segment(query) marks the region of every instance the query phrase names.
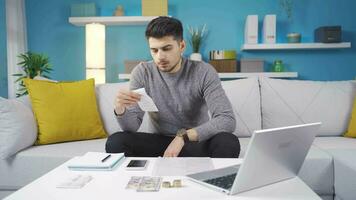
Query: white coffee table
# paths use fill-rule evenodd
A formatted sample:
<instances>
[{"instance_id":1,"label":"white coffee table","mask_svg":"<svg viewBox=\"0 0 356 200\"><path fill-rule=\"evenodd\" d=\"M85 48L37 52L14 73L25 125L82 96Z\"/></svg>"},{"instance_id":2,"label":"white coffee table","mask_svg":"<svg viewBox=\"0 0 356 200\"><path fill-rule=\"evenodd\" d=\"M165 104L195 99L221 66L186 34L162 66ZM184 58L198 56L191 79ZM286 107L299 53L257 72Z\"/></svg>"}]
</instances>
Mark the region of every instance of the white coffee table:
<instances>
[{"instance_id":1,"label":"white coffee table","mask_svg":"<svg viewBox=\"0 0 356 200\"><path fill-rule=\"evenodd\" d=\"M144 171L128 171L124 169L130 158L127 158L122 164L113 171L69 171L65 163L12 194L4 199L9 200L29 199L44 200L58 199L93 200L101 199L106 200L130 199L154 200L165 199L174 200L203 199L207 200L212 199L235 199L239 200L274 199L309 200L321 200L321 198L317 195L301 180L297 177L292 179L267 186L246 192L231 196L206 188L183 177L163 177L164 181L168 180L170 181L178 178L182 179L184 187L175 189L173 188L161 188L159 192L137 192L133 190L127 190L125 187L131 176L147 176L151 175L154 166L155 158L143 158L149 160L149 167ZM55 186L65 178L74 174L89 174L94 178L81 189L60 189ZM241 163L242 159L213 159L214 167L219 168Z\"/></svg>"}]
</instances>

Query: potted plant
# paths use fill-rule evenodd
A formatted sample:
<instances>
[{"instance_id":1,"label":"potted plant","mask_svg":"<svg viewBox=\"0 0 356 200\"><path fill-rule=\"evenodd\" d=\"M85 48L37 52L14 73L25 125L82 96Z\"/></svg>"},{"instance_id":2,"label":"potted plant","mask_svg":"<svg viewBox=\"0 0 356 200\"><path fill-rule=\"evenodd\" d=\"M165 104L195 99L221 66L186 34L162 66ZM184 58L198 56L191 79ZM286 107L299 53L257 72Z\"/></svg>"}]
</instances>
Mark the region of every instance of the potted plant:
<instances>
[{"instance_id":1,"label":"potted plant","mask_svg":"<svg viewBox=\"0 0 356 200\"><path fill-rule=\"evenodd\" d=\"M202 56L200 53L200 49L207 34L206 24L204 24L202 28L197 28L199 27L194 28L190 26L188 26L189 38L189 43L191 44L193 52L190 57L191 60L201 61L202 60Z\"/></svg>"},{"instance_id":2,"label":"potted plant","mask_svg":"<svg viewBox=\"0 0 356 200\"><path fill-rule=\"evenodd\" d=\"M280 0L279 3L280 1L280 5L283 10L284 10L289 21L292 21L293 14L292 16L293 8L293 0Z\"/></svg>"},{"instance_id":3,"label":"potted plant","mask_svg":"<svg viewBox=\"0 0 356 200\"><path fill-rule=\"evenodd\" d=\"M17 76L18 77L15 81L15 83L19 82L20 88L18 89L18 93L16 93L16 97L19 97L28 94L28 93L23 81L24 78L28 78L32 79L37 76L45 77L46 78L50 79L50 77L46 74L49 74L52 70L51 66L49 62L49 58L45 55L36 53L28 52L27 53L19 55L20 60L19 64L24 73L13 74L13 76Z\"/></svg>"},{"instance_id":4,"label":"potted plant","mask_svg":"<svg viewBox=\"0 0 356 200\"><path fill-rule=\"evenodd\" d=\"M280 0L280 5L283 10L284 10L289 21L291 24L293 21L293 0ZM289 43L300 43L301 41L301 35L300 33L292 32L287 34L288 42Z\"/></svg>"}]
</instances>

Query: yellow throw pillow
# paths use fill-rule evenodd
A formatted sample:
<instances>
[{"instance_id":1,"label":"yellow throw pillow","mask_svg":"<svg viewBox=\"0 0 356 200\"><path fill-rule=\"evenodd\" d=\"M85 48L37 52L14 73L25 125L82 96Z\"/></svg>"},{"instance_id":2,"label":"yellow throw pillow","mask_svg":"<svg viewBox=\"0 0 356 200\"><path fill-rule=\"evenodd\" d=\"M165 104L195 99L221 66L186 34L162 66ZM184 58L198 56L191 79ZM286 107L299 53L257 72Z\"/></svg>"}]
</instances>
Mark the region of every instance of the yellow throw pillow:
<instances>
[{"instance_id":1,"label":"yellow throw pillow","mask_svg":"<svg viewBox=\"0 0 356 200\"><path fill-rule=\"evenodd\" d=\"M24 82L29 93L33 109L37 122L39 131L36 144L46 144L70 141L91 139L98 138L102 138L107 136L103 127L98 110L95 93L94 79L74 82L61 82L57 83L53 82L29 79L25 79Z\"/></svg>"},{"instance_id":2,"label":"yellow throw pillow","mask_svg":"<svg viewBox=\"0 0 356 200\"><path fill-rule=\"evenodd\" d=\"M356 97L354 101L353 108L351 118L349 124L347 132L343 135L346 137L352 137L356 138Z\"/></svg>"}]
</instances>

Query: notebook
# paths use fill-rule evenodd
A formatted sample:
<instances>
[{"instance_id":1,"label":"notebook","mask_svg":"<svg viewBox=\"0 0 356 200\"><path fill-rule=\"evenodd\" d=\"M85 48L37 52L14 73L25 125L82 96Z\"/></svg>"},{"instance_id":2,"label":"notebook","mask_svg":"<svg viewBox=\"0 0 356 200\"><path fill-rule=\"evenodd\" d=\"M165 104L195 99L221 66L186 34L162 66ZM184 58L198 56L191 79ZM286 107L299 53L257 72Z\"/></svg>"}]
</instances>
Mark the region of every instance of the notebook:
<instances>
[{"instance_id":1,"label":"notebook","mask_svg":"<svg viewBox=\"0 0 356 200\"><path fill-rule=\"evenodd\" d=\"M117 166L120 161L124 160L124 153L109 153L111 154L100 152L88 152L84 155L79 157L76 157L69 161L69 162L67 166L70 170L112 170L113 168Z\"/></svg>"}]
</instances>

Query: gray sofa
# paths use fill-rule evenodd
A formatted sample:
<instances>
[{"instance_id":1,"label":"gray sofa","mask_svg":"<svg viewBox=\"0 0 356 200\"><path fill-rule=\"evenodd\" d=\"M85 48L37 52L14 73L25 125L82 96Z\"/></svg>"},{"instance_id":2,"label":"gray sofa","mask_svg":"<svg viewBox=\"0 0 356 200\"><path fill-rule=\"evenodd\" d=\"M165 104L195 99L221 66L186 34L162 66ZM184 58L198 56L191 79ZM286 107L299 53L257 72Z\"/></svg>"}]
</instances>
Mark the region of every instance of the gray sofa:
<instances>
[{"instance_id":1,"label":"gray sofa","mask_svg":"<svg viewBox=\"0 0 356 200\"><path fill-rule=\"evenodd\" d=\"M310 81L283 80L264 78L250 78L237 80L221 82L232 104L237 121L237 125L234 134L239 136L242 150L240 157L243 157L251 135L254 130L319 121L323 123L300 171L299 176L319 195L326 200L336 199L341 200L349 200L356 199L356 148L356 139L342 137L348 125L356 92L356 83L352 81L324 82ZM4 160L0 160L0 198L5 196L29 183L74 156L82 155L88 151L104 151L106 138L96 140L80 141L38 146L32 146L19 152L15 155ZM104 84L96 87L97 98L100 112L106 131L110 134L121 130L113 114L113 102L117 91L123 87L127 87L128 83L117 83L113 84ZM140 131L155 132L149 118L145 115ZM30 105L27 98L25 104Z\"/></svg>"}]
</instances>

